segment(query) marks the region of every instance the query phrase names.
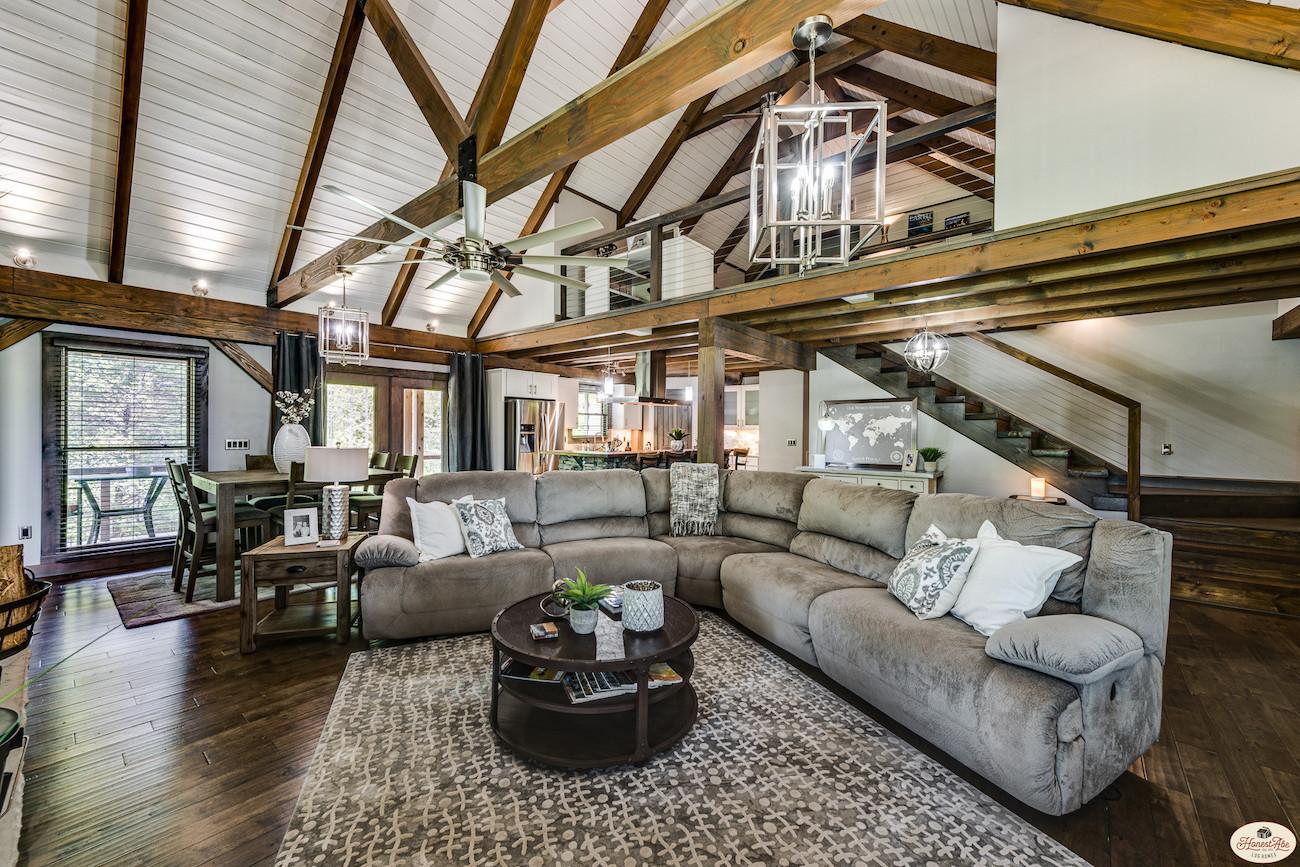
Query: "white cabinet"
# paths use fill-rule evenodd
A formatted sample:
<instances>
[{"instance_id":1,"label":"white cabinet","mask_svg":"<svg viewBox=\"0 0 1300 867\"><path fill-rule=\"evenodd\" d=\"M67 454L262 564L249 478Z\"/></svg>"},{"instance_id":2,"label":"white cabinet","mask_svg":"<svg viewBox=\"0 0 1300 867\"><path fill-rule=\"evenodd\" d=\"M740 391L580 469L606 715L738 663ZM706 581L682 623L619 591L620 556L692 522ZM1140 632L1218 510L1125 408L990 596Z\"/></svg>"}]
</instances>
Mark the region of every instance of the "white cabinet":
<instances>
[{"instance_id":1,"label":"white cabinet","mask_svg":"<svg viewBox=\"0 0 1300 867\"><path fill-rule=\"evenodd\" d=\"M728 386L724 394L724 425L728 426L757 428L759 424L759 400L760 392L758 384L745 386Z\"/></svg>"},{"instance_id":2,"label":"white cabinet","mask_svg":"<svg viewBox=\"0 0 1300 867\"><path fill-rule=\"evenodd\" d=\"M609 426L610 430L638 430L643 428L643 406L639 404L612 402L610 406Z\"/></svg>"},{"instance_id":3,"label":"white cabinet","mask_svg":"<svg viewBox=\"0 0 1300 867\"><path fill-rule=\"evenodd\" d=\"M807 467L799 467L800 471L845 483L912 491L918 493L937 493L943 473L906 472L891 470L842 470Z\"/></svg>"},{"instance_id":4,"label":"white cabinet","mask_svg":"<svg viewBox=\"0 0 1300 867\"><path fill-rule=\"evenodd\" d=\"M553 374L548 374L519 370L507 369L504 374L504 396L508 398L556 399L558 377Z\"/></svg>"}]
</instances>

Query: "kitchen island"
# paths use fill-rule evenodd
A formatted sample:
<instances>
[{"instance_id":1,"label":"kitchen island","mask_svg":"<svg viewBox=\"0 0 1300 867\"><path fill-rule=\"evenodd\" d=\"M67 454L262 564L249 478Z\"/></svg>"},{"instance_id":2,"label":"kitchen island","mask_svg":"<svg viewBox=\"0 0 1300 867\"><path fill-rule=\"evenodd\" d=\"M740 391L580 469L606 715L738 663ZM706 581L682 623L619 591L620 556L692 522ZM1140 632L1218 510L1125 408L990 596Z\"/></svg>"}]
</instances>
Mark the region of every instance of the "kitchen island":
<instances>
[{"instance_id":1,"label":"kitchen island","mask_svg":"<svg viewBox=\"0 0 1300 867\"><path fill-rule=\"evenodd\" d=\"M625 468L638 469L638 458L664 455L668 454L657 450L645 451L622 450L618 451L585 450L550 450L540 452L541 456L558 458L558 468L562 470L588 470ZM677 454L681 459L694 460L694 450L688 450Z\"/></svg>"}]
</instances>

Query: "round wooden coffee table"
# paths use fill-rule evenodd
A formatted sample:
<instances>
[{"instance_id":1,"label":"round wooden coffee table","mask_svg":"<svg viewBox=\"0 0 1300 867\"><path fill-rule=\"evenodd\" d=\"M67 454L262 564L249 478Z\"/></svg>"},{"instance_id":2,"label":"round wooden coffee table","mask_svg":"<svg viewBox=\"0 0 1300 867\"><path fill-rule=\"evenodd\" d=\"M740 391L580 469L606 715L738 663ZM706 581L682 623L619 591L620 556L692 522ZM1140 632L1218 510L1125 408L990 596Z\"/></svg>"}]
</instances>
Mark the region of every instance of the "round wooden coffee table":
<instances>
[{"instance_id":1,"label":"round wooden coffee table","mask_svg":"<svg viewBox=\"0 0 1300 867\"><path fill-rule=\"evenodd\" d=\"M690 647L698 636L698 621L692 608L674 598L665 596L665 627L650 633L624 632L621 657L598 659L596 634L575 635L565 619L546 615L539 606L546 593L516 603L498 614L492 624L493 655L491 725L499 740L523 756L550 765L568 768L587 768L641 762L674 746L694 724L698 709L696 694L690 680L694 668ZM500 676L505 656L530 666L578 672L635 671L637 691L573 705L561 684L520 680ZM648 675L651 665L666 661L682 678L680 683L650 689ZM531 624L550 621L559 626L559 638L537 642L529 634Z\"/></svg>"}]
</instances>

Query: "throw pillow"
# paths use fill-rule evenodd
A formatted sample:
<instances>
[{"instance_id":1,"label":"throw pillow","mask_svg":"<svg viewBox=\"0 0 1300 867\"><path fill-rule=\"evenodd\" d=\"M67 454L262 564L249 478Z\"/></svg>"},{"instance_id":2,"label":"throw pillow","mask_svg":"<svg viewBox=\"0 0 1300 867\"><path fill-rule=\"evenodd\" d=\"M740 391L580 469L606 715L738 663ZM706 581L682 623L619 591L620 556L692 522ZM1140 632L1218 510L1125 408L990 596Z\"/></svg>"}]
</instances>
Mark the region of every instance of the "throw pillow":
<instances>
[{"instance_id":1,"label":"throw pillow","mask_svg":"<svg viewBox=\"0 0 1300 867\"><path fill-rule=\"evenodd\" d=\"M709 463L701 464L680 462L670 465L670 502L671 536L713 536L719 508L719 480L718 465Z\"/></svg>"},{"instance_id":2,"label":"throw pillow","mask_svg":"<svg viewBox=\"0 0 1300 867\"><path fill-rule=\"evenodd\" d=\"M988 637L1005 625L1037 614L1053 590L1062 572L1081 561L1080 555L1049 547L1026 545L1001 538L991 522L985 520L977 535L980 552L952 609L951 613Z\"/></svg>"},{"instance_id":3,"label":"throw pillow","mask_svg":"<svg viewBox=\"0 0 1300 867\"><path fill-rule=\"evenodd\" d=\"M462 530L466 551L472 559L493 553L524 548L516 538L508 515L506 511L504 498L487 500L453 501L452 506L456 509Z\"/></svg>"},{"instance_id":4,"label":"throw pillow","mask_svg":"<svg viewBox=\"0 0 1300 867\"><path fill-rule=\"evenodd\" d=\"M425 562L465 553L466 547L457 511L451 504L438 501L424 503L408 497L406 501L410 512L413 534L413 541L420 554L419 561ZM468 496L462 500L469 501Z\"/></svg>"},{"instance_id":5,"label":"throw pillow","mask_svg":"<svg viewBox=\"0 0 1300 867\"><path fill-rule=\"evenodd\" d=\"M924 535L912 546L890 576L887 583L890 593L904 603L920 619L931 619L941 617L951 609L979 552L980 544L977 540L949 539L937 526L931 525Z\"/></svg>"}]
</instances>

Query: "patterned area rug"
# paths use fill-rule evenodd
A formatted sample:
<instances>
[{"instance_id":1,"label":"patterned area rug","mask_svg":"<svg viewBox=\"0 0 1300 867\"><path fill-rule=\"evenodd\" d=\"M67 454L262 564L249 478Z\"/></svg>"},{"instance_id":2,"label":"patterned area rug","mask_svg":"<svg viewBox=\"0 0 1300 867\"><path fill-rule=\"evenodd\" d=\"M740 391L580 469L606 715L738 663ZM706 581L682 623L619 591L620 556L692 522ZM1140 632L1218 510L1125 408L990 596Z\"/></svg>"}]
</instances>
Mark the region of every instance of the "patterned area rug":
<instances>
[{"instance_id":1,"label":"patterned area rug","mask_svg":"<svg viewBox=\"0 0 1300 867\"><path fill-rule=\"evenodd\" d=\"M184 583L181 592L173 592L170 571L137 574L108 581L107 587L125 627L129 629L239 607L240 601L237 593L234 599L221 602L216 601L215 575L201 575L196 581L193 603L185 602ZM307 584L293 587L291 595L314 592L318 589ZM274 588L259 588L259 600L263 601L273 599Z\"/></svg>"},{"instance_id":2,"label":"patterned area rug","mask_svg":"<svg viewBox=\"0 0 1300 867\"><path fill-rule=\"evenodd\" d=\"M305 865L596 865L600 867L838 865L881 867L959 865L1081 865L1085 862L716 616L704 613L695 650L700 719L677 747L642 766L583 772L546 769L524 761L496 743L488 725L490 640L478 635L373 650L351 655L276 862L277 867Z\"/></svg>"}]
</instances>

